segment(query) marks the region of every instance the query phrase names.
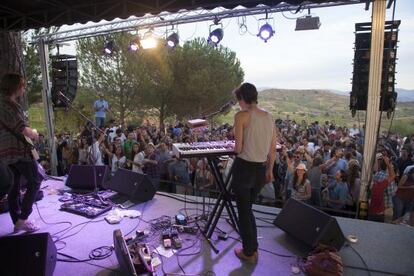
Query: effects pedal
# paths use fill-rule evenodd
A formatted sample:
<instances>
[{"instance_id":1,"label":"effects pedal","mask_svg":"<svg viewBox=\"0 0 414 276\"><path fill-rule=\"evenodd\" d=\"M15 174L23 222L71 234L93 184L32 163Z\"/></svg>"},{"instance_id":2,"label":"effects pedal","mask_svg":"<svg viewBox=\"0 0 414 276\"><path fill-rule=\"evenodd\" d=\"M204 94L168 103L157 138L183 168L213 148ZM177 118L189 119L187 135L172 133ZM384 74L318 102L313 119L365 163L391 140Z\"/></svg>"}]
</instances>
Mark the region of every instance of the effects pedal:
<instances>
[{"instance_id":1,"label":"effects pedal","mask_svg":"<svg viewBox=\"0 0 414 276\"><path fill-rule=\"evenodd\" d=\"M196 226L189 226L177 225L173 225L174 228L178 230L177 231L181 233L196 234L198 231L198 227Z\"/></svg>"},{"instance_id":2,"label":"effects pedal","mask_svg":"<svg viewBox=\"0 0 414 276\"><path fill-rule=\"evenodd\" d=\"M180 238L177 236L176 236L172 238L172 243L174 248L176 249L180 249L182 247L182 243Z\"/></svg>"}]
</instances>

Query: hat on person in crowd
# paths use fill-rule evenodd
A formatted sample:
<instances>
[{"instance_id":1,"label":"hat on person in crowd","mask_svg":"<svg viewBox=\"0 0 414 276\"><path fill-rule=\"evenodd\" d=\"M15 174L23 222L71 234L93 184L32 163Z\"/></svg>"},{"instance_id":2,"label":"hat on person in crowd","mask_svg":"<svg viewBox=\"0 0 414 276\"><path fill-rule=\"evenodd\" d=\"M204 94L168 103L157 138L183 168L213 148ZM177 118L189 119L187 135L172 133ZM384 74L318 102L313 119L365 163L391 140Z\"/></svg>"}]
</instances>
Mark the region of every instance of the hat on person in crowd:
<instances>
[{"instance_id":1,"label":"hat on person in crowd","mask_svg":"<svg viewBox=\"0 0 414 276\"><path fill-rule=\"evenodd\" d=\"M307 171L306 165L304 163L300 163L296 168L296 170L303 170Z\"/></svg>"}]
</instances>

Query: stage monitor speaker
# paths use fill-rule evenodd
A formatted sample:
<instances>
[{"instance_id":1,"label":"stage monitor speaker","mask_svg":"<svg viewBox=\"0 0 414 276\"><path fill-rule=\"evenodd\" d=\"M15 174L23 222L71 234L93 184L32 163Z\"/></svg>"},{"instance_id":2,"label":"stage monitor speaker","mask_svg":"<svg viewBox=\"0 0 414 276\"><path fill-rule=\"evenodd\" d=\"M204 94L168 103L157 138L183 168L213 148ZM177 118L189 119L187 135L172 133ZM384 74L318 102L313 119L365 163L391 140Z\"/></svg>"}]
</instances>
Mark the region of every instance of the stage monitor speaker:
<instances>
[{"instance_id":1,"label":"stage monitor speaker","mask_svg":"<svg viewBox=\"0 0 414 276\"><path fill-rule=\"evenodd\" d=\"M335 218L311 206L296 200L290 198L276 218L274 222L275 225L288 234L296 238L313 248L320 244L328 245L340 250L346 240Z\"/></svg>"},{"instance_id":2,"label":"stage monitor speaker","mask_svg":"<svg viewBox=\"0 0 414 276\"><path fill-rule=\"evenodd\" d=\"M158 184L147 176L147 175L120 168L116 172L114 176L107 182L105 184L103 188L110 189L128 197L133 201L144 202L151 200L154 196L158 188Z\"/></svg>"},{"instance_id":3,"label":"stage monitor speaker","mask_svg":"<svg viewBox=\"0 0 414 276\"><path fill-rule=\"evenodd\" d=\"M30 276L35 275L52 276L56 265L56 256L57 252L56 247L49 233L37 233L33 234L0 237L0 258L1 262L0 269L0 275L9 275Z\"/></svg>"},{"instance_id":4,"label":"stage monitor speaker","mask_svg":"<svg viewBox=\"0 0 414 276\"><path fill-rule=\"evenodd\" d=\"M73 189L88 190L94 190L95 186L94 182L95 180L94 173L96 173L96 182L97 188L103 187L103 183L107 182L109 175L109 167L105 165L100 166L96 165L71 165L70 169L66 183L66 187L67 186Z\"/></svg>"}]
</instances>

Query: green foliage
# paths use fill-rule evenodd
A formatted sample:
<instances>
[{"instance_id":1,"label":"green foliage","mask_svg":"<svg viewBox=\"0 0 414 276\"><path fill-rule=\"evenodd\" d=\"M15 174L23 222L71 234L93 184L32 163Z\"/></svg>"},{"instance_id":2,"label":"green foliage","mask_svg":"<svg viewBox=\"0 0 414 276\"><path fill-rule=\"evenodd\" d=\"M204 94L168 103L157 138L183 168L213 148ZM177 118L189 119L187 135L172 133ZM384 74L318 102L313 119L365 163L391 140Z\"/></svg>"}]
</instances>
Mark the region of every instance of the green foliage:
<instances>
[{"instance_id":1,"label":"green foliage","mask_svg":"<svg viewBox=\"0 0 414 276\"><path fill-rule=\"evenodd\" d=\"M205 39L195 39L184 44L183 47L176 50L175 55L172 55L174 76L175 81L174 86L176 108L173 113L179 118L197 117L211 113L218 110L222 105L233 97L231 91L243 81L244 73L237 58L235 53L225 47L221 46L214 48L209 45Z\"/></svg>"},{"instance_id":2,"label":"green foliage","mask_svg":"<svg viewBox=\"0 0 414 276\"><path fill-rule=\"evenodd\" d=\"M111 56L107 56L103 54L103 48L106 41L102 36L79 40L77 44L78 58L81 66L81 85L87 88L95 94L103 92L110 105L110 109L119 120L124 123L126 117L140 115L136 112L143 108L142 95L145 89L144 85L146 80L143 67L139 61L140 52L135 55L127 51L129 42L132 36L127 33L121 33L111 36L117 47Z\"/></svg>"},{"instance_id":3,"label":"green foliage","mask_svg":"<svg viewBox=\"0 0 414 276\"><path fill-rule=\"evenodd\" d=\"M25 34L24 39L22 44L25 68L26 82L26 88L28 99L29 105L35 103L41 102L42 98L41 92L42 90L42 80L40 62L38 49L38 45L34 44L29 44L28 40L35 36L46 34L58 31L59 28L53 27L49 28L44 28L36 30L32 30ZM54 46L50 45L49 50L53 50Z\"/></svg>"},{"instance_id":4,"label":"green foliage","mask_svg":"<svg viewBox=\"0 0 414 276\"><path fill-rule=\"evenodd\" d=\"M103 92L108 100L111 108L123 124L126 119L137 120L154 115L159 116L161 124L168 117L186 118L195 117L215 111L233 96L229 92L242 82L244 74L236 57L235 53L224 47L213 48L203 39L196 39L188 42L174 50L169 50L161 46L153 49L141 50L136 53L128 51L128 46L133 36L127 33L114 34L111 38L117 46L116 51L110 56L102 55L102 49L106 41L101 37L83 39L78 42L78 55L82 72L81 84L95 92Z\"/></svg>"}]
</instances>

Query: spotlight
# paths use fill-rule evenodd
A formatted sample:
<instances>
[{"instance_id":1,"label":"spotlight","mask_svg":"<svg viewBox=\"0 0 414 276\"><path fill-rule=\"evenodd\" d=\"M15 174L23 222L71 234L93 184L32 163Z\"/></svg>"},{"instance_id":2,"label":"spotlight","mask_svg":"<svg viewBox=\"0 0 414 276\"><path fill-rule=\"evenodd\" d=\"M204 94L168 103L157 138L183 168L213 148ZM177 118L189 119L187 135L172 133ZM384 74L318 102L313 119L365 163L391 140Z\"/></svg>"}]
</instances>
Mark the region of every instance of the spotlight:
<instances>
[{"instance_id":1,"label":"spotlight","mask_svg":"<svg viewBox=\"0 0 414 276\"><path fill-rule=\"evenodd\" d=\"M115 46L113 41L108 41L105 45L104 49L104 53L110 55L113 53L115 47L113 46Z\"/></svg>"},{"instance_id":2,"label":"spotlight","mask_svg":"<svg viewBox=\"0 0 414 276\"><path fill-rule=\"evenodd\" d=\"M217 46L218 44L223 38L224 33L222 28L218 28L209 33L210 34L208 39L208 43L214 46Z\"/></svg>"},{"instance_id":3,"label":"spotlight","mask_svg":"<svg viewBox=\"0 0 414 276\"><path fill-rule=\"evenodd\" d=\"M135 52L140 49L140 41L138 37L136 38L135 38L131 41L129 46L129 50Z\"/></svg>"},{"instance_id":4,"label":"spotlight","mask_svg":"<svg viewBox=\"0 0 414 276\"><path fill-rule=\"evenodd\" d=\"M168 48L173 49L179 44L179 37L177 33L173 33L169 35L166 40L166 45Z\"/></svg>"},{"instance_id":5,"label":"spotlight","mask_svg":"<svg viewBox=\"0 0 414 276\"><path fill-rule=\"evenodd\" d=\"M266 23L260 27L259 31L260 32L256 35L266 42L272 37L275 32L270 24Z\"/></svg>"},{"instance_id":6,"label":"spotlight","mask_svg":"<svg viewBox=\"0 0 414 276\"><path fill-rule=\"evenodd\" d=\"M140 42L143 49L148 49L157 47L158 42L156 38L154 37L152 32L150 31L146 33L145 33L143 38Z\"/></svg>"}]
</instances>

